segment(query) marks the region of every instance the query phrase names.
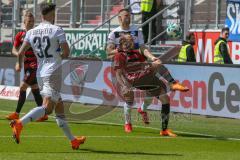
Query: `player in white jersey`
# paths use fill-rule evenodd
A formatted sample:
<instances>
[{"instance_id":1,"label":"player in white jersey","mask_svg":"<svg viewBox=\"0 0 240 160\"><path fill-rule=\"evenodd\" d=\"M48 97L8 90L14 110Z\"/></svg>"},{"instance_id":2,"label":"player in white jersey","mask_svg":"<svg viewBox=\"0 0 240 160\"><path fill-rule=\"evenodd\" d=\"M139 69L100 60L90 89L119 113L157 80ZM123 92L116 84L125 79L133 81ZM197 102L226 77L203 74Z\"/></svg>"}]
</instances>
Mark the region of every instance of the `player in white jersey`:
<instances>
[{"instance_id":1,"label":"player in white jersey","mask_svg":"<svg viewBox=\"0 0 240 160\"><path fill-rule=\"evenodd\" d=\"M119 40L122 35L130 34L132 37L134 41L134 48L137 49L144 45L143 37L142 33L137 27L137 26L132 25L130 26L128 27L130 28L123 28L120 26L115 29L111 32L110 33L108 37L108 44L114 44L116 49L117 48L119 47Z\"/></svg>"},{"instance_id":2,"label":"player in white jersey","mask_svg":"<svg viewBox=\"0 0 240 160\"><path fill-rule=\"evenodd\" d=\"M42 90L41 93L44 98L42 106L33 109L19 120L13 120L10 124L12 128L13 132L13 137L18 144L20 141L20 134L22 129L28 122L33 121L47 114L51 114L53 110L55 110L56 116L56 121L58 125L63 131L66 136L70 141L73 149L78 149L80 144L84 143L86 138L83 136L78 137L74 137L71 132L65 119L64 111L64 107L60 97L61 79L61 62L63 58L67 58L69 54L69 47L66 40L64 31L58 26L54 25L55 13L55 4L49 3L44 3L39 7L41 7L42 21L37 27L28 31L24 40L23 44L18 53L19 56L22 56L25 51L30 47L32 47L36 56L38 61L38 65L37 74L40 78L42 86ZM60 52L62 49L62 53Z\"/></svg>"},{"instance_id":3,"label":"player in white jersey","mask_svg":"<svg viewBox=\"0 0 240 160\"><path fill-rule=\"evenodd\" d=\"M188 88L177 82L172 76L168 70L162 63L160 59L154 56L151 52L144 44L143 36L141 31L136 27L132 25L130 25L131 20L130 16L131 17L130 13L128 9L123 9L119 11L119 13L118 18L120 26L111 32L108 37L108 44L106 49L108 58L113 60L116 53L117 54L119 50L119 40L122 36L123 35L128 35L130 34L134 42L134 49L140 51L140 53L144 55L146 59L147 59L155 64L160 66L159 72L158 72L160 76L168 82L168 84L173 91L177 90L182 91L188 91ZM173 136L177 136L171 132L168 128L168 124L170 108L170 100L168 96L160 96L162 104L162 130L159 135ZM131 109L133 104L129 103L125 103L124 106L124 110L125 124L124 128L127 133L132 131L131 116ZM145 124L149 124L149 121L147 113L147 108L150 103L151 105L151 100L150 98L147 102L145 98L144 102L138 110L142 117L143 121Z\"/></svg>"}]
</instances>

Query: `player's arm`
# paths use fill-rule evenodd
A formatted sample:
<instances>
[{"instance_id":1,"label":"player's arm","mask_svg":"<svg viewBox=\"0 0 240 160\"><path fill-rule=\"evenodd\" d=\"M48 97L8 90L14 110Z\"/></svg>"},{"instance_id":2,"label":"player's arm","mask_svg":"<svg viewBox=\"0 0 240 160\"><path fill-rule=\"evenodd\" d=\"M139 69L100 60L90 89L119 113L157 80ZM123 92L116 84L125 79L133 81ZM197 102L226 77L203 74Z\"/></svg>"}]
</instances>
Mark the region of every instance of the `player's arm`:
<instances>
[{"instance_id":1,"label":"player's arm","mask_svg":"<svg viewBox=\"0 0 240 160\"><path fill-rule=\"evenodd\" d=\"M138 48L140 48L140 52L147 58L151 61L157 64L161 64L162 63L160 59L155 57L145 45L144 43L142 31L140 29L138 32L138 42L140 47Z\"/></svg>"},{"instance_id":2,"label":"player's arm","mask_svg":"<svg viewBox=\"0 0 240 160\"><path fill-rule=\"evenodd\" d=\"M132 86L127 80L122 69L117 69L116 72L116 77L117 81L120 85L121 86L117 85L122 88L119 89L119 90L124 99L127 103L132 103L134 98L134 94L133 91Z\"/></svg>"},{"instance_id":3,"label":"player's arm","mask_svg":"<svg viewBox=\"0 0 240 160\"><path fill-rule=\"evenodd\" d=\"M116 79L119 85L116 86L121 87L118 89L126 102L130 102L132 103L134 98L134 94L132 89L132 85L130 84L125 76L125 70L126 62L126 58L121 55L117 53L114 57L114 69L116 73Z\"/></svg>"},{"instance_id":4,"label":"player's arm","mask_svg":"<svg viewBox=\"0 0 240 160\"><path fill-rule=\"evenodd\" d=\"M162 63L160 59L154 56L145 45L141 45L140 48L141 53L145 55L144 56L150 60L151 61L155 63L157 63L161 64Z\"/></svg>"},{"instance_id":5,"label":"player's arm","mask_svg":"<svg viewBox=\"0 0 240 160\"><path fill-rule=\"evenodd\" d=\"M18 60L15 67L16 70L19 71L21 70L21 67L24 54L31 46L28 42L24 41L22 45L17 53Z\"/></svg>"},{"instance_id":6,"label":"player's arm","mask_svg":"<svg viewBox=\"0 0 240 160\"><path fill-rule=\"evenodd\" d=\"M114 60L114 56L117 52L116 45L116 38L113 30L108 36L108 40L106 50L107 54L107 58L111 60Z\"/></svg>"},{"instance_id":7,"label":"player's arm","mask_svg":"<svg viewBox=\"0 0 240 160\"><path fill-rule=\"evenodd\" d=\"M123 70L121 69L117 69L116 72L116 78L119 84L124 88L129 88L130 90L131 86L129 82L128 82L124 74L123 75Z\"/></svg>"},{"instance_id":8,"label":"player's arm","mask_svg":"<svg viewBox=\"0 0 240 160\"><path fill-rule=\"evenodd\" d=\"M20 47L13 46L12 50L12 54L16 56L17 56L19 48Z\"/></svg>"},{"instance_id":9,"label":"player's arm","mask_svg":"<svg viewBox=\"0 0 240 160\"><path fill-rule=\"evenodd\" d=\"M61 43L60 46L62 50L61 57L63 59L65 59L69 57L70 50L67 42L63 42L65 43Z\"/></svg>"},{"instance_id":10,"label":"player's arm","mask_svg":"<svg viewBox=\"0 0 240 160\"><path fill-rule=\"evenodd\" d=\"M17 33L14 39L12 51L12 53L14 56L18 56L18 52L20 47L21 47L21 38L22 40L21 32L20 32L18 33Z\"/></svg>"},{"instance_id":11,"label":"player's arm","mask_svg":"<svg viewBox=\"0 0 240 160\"><path fill-rule=\"evenodd\" d=\"M21 67L23 66L21 66L23 62L24 56L25 55L19 55L21 56L17 56L17 61L15 66L15 70L18 72L22 71L21 70Z\"/></svg>"},{"instance_id":12,"label":"player's arm","mask_svg":"<svg viewBox=\"0 0 240 160\"><path fill-rule=\"evenodd\" d=\"M122 88L131 88L131 86L126 77L125 76L124 71L125 73L126 59L126 58L119 53L115 53L117 54L114 57L114 69L116 73L116 79L118 83L119 83Z\"/></svg>"},{"instance_id":13,"label":"player's arm","mask_svg":"<svg viewBox=\"0 0 240 160\"><path fill-rule=\"evenodd\" d=\"M18 71L22 70L21 69L21 65L23 60L23 56L18 56L18 53L19 47L13 46L12 50L12 54L16 56L17 56L17 61L15 66L15 70Z\"/></svg>"},{"instance_id":14,"label":"player's arm","mask_svg":"<svg viewBox=\"0 0 240 160\"><path fill-rule=\"evenodd\" d=\"M114 43L109 43L107 46L106 50L107 54L107 59L113 60L114 56L117 52L117 50Z\"/></svg>"},{"instance_id":15,"label":"player's arm","mask_svg":"<svg viewBox=\"0 0 240 160\"><path fill-rule=\"evenodd\" d=\"M61 56L62 59L65 59L69 57L70 51L69 46L66 39L65 33L63 29L59 27L57 31L56 30L55 38L56 36L59 42L60 47L62 51Z\"/></svg>"}]
</instances>

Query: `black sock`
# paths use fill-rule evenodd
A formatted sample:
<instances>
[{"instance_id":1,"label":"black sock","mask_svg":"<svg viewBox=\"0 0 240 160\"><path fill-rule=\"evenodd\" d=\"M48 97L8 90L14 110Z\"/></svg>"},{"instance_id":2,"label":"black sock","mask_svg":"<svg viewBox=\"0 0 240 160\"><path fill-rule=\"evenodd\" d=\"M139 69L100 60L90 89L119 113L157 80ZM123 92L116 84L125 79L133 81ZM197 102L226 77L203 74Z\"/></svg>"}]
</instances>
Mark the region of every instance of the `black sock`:
<instances>
[{"instance_id":1,"label":"black sock","mask_svg":"<svg viewBox=\"0 0 240 160\"><path fill-rule=\"evenodd\" d=\"M167 68L163 65L161 65L161 66L158 71L158 72L164 79L170 83L174 83L176 81L174 79Z\"/></svg>"},{"instance_id":2,"label":"black sock","mask_svg":"<svg viewBox=\"0 0 240 160\"><path fill-rule=\"evenodd\" d=\"M18 113L20 113L23 106L25 102L26 98L26 91L20 91L20 93L17 106L16 111Z\"/></svg>"},{"instance_id":3,"label":"black sock","mask_svg":"<svg viewBox=\"0 0 240 160\"><path fill-rule=\"evenodd\" d=\"M35 101L37 105L38 106L42 106L42 104L43 100L41 95L40 94L40 90L38 89L32 89L32 91Z\"/></svg>"},{"instance_id":4,"label":"black sock","mask_svg":"<svg viewBox=\"0 0 240 160\"><path fill-rule=\"evenodd\" d=\"M170 104L164 104L163 103L161 112L162 126L162 130L166 130L168 127L169 118L170 108Z\"/></svg>"}]
</instances>

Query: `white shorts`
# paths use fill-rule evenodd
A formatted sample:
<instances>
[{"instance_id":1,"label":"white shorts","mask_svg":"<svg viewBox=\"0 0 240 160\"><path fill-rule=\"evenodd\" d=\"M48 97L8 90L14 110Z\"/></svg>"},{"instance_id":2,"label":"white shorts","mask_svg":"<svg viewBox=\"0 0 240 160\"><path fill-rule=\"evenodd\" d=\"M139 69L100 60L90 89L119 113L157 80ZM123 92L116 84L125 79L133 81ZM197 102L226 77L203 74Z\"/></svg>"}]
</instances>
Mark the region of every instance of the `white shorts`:
<instances>
[{"instance_id":1,"label":"white shorts","mask_svg":"<svg viewBox=\"0 0 240 160\"><path fill-rule=\"evenodd\" d=\"M42 92L40 92L43 97L51 97L51 100L55 102L57 102L60 98L61 100L61 96L60 94L62 79L61 81L62 76L60 75L53 75L51 76L43 77L39 77L37 78L39 87L41 91Z\"/></svg>"}]
</instances>

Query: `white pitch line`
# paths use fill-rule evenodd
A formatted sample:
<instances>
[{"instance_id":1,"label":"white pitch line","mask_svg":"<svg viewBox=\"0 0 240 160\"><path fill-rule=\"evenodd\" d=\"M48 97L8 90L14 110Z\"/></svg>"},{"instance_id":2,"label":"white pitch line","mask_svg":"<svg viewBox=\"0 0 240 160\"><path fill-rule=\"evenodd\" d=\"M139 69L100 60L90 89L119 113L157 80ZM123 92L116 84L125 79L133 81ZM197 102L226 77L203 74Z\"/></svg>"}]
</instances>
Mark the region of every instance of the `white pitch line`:
<instances>
[{"instance_id":1,"label":"white pitch line","mask_svg":"<svg viewBox=\"0 0 240 160\"><path fill-rule=\"evenodd\" d=\"M181 137L182 139L186 138L184 139L221 139L221 137L215 136L217 135L212 135L200 133L189 132L179 131L175 131L173 132L180 133L193 135L200 136L206 136L206 138L204 137L197 137L199 138L193 137L195 138L191 137L192 138ZM122 124L118 123L112 123L103 121L99 121L89 120L90 121L86 121L86 123L88 122L97 124L101 124L112 125L122 126ZM133 125L133 127L138 128L150 129L155 130L159 130L159 128L149 127L143 126ZM236 138L232 138L231 137L227 138L223 138L225 140L236 141L240 141L240 139ZM10 111L6 111L0 110L0 112L7 113L11 113ZM161 138L167 138L165 137L158 137ZM68 121L71 122L76 122L74 121ZM24 113L19 113L22 114L26 114ZM55 116L51 116L49 117L53 117ZM59 137L63 137L65 136L61 136ZM1 135L0 137L1 139ZM48 137L47 135L46 137ZM130 135L129 137L131 137ZM179 136L178 138L180 138Z\"/></svg>"},{"instance_id":2,"label":"white pitch line","mask_svg":"<svg viewBox=\"0 0 240 160\"><path fill-rule=\"evenodd\" d=\"M175 131L173 132L180 133L189 134L194 135L203 136L215 138L217 137L216 135L212 135L199 133L188 132L180 131ZM114 125L118 125L122 126L122 124L117 123L113 123L102 121L88 121L91 122L98 124L103 124ZM143 128L155 130L160 130L159 128L151 127L143 126L133 125L133 127L139 128Z\"/></svg>"},{"instance_id":3,"label":"white pitch line","mask_svg":"<svg viewBox=\"0 0 240 160\"><path fill-rule=\"evenodd\" d=\"M211 137L207 138L195 137L175 137L177 138L169 137L162 137L158 136L160 137L138 136L85 136L88 138L115 138L120 139L118 138L125 139L132 139L130 138L135 139L177 139L175 140L179 139L192 140L218 140L218 138ZM38 135L34 135L32 136L21 136L21 138L65 138L65 136L48 136ZM239 141L240 139L231 139L227 138L223 140L235 141ZM12 138L12 136L0 136L0 138Z\"/></svg>"}]
</instances>

